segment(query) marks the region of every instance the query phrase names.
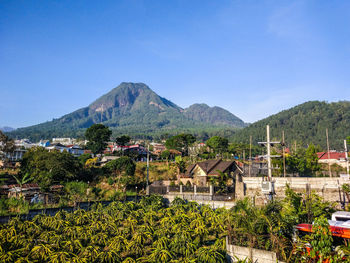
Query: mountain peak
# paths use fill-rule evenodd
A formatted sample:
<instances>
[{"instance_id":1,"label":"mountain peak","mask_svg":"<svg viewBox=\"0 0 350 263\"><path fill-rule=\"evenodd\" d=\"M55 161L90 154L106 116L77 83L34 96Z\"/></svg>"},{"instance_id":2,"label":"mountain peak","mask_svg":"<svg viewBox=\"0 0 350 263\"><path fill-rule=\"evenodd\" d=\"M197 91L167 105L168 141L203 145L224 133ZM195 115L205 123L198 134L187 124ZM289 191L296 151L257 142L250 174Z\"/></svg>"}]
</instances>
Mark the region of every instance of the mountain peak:
<instances>
[{"instance_id":1,"label":"mountain peak","mask_svg":"<svg viewBox=\"0 0 350 263\"><path fill-rule=\"evenodd\" d=\"M192 105L184 110L184 114L189 118L196 121L205 122L210 123L216 125L231 125L237 127L244 127L245 123L240 119L228 111L222 108L217 106L211 107L204 103L197 103Z\"/></svg>"},{"instance_id":2,"label":"mountain peak","mask_svg":"<svg viewBox=\"0 0 350 263\"><path fill-rule=\"evenodd\" d=\"M228 128L239 128L244 126L244 122L229 112L219 107L210 107L205 104L195 104L188 108L186 112L181 108L172 102L158 95L144 83L123 82L96 100L88 106L77 110L52 121L25 128L19 129L12 134L19 137L25 136L35 140L57 136L73 136L82 135L85 129L96 123L102 123L112 128L115 134L120 133L134 134L167 133L174 133L181 131L192 129L196 130L201 129L209 129L215 127L218 129L224 126ZM30 135L35 134L35 137Z\"/></svg>"},{"instance_id":3,"label":"mountain peak","mask_svg":"<svg viewBox=\"0 0 350 263\"><path fill-rule=\"evenodd\" d=\"M108 109L113 108L120 107L122 108L134 103L137 97L145 93L152 93L151 89L143 83L139 83L123 82L121 84L96 100L89 106L90 110L93 110L97 112L102 112Z\"/></svg>"}]
</instances>

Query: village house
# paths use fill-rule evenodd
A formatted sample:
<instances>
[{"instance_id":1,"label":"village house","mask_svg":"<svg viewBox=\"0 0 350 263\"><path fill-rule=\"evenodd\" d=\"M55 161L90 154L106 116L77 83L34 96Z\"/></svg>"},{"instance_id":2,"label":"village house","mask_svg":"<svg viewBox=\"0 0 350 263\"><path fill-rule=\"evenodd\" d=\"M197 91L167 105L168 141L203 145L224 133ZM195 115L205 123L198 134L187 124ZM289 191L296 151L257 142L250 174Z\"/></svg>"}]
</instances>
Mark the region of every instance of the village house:
<instances>
[{"instance_id":1,"label":"village house","mask_svg":"<svg viewBox=\"0 0 350 263\"><path fill-rule=\"evenodd\" d=\"M8 199L9 198L13 197L18 198L23 196L26 200L30 200L34 195L39 193L40 189L40 187L35 183L29 183L27 184L23 184L22 187L19 184L3 185L0 187L0 191L2 195L7 195Z\"/></svg>"},{"instance_id":2,"label":"village house","mask_svg":"<svg viewBox=\"0 0 350 263\"><path fill-rule=\"evenodd\" d=\"M346 154L347 153L343 152L330 151L329 153L327 152L319 152L317 153L319 160L317 161L321 164L329 164L331 165L336 164L344 168L348 167L347 166Z\"/></svg>"},{"instance_id":3,"label":"village house","mask_svg":"<svg viewBox=\"0 0 350 263\"><path fill-rule=\"evenodd\" d=\"M75 143L76 143L76 139L70 138L52 138L52 143L59 143L63 145L71 145Z\"/></svg>"},{"instance_id":4,"label":"village house","mask_svg":"<svg viewBox=\"0 0 350 263\"><path fill-rule=\"evenodd\" d=\"M65 145L58 143L54 143L56 144L52 144L47 147L45 147L48 151L52 151L56 150L61 152L66 151L71 154L77 157L83 154L84 152L84 151L80 146L74 145L69 145L65 146Z\"/></svg>"},{"instance_id":5,"label":"village house","mask_svg":"<svg viewBox=\"0 0 350 263\"><path fill-rule=\"evenodd\" d=\"M80 146L76 145L67 145L66 147L68 152L75 156L76 157L80 156L80 155L84 154L84 148L83 150Z\"/></svg>"},{"instance_id":6,"label":"village house","mask_svg":"<svg viewBox=\"0 0 350 263\"><path fill-rule=\"evenodd\" d=\"M164 144L156 143L151 143L151 144L153 148L153 154L157 155L159 156L162 152L166 150L166 148Z\"/></svg>"},{"instance_id":7,"label":"village house","mask_svg":"<svg viewBox=\"0 0 350 263\"><path fill-rule=\"evenodd\" d=\"M209 150L205 143L201 143L203 142L199 143L193 145L188 148L189 154L190 155L198 155L201 151L206 150L208 151Z\"/></svg>"},{"instance_id":8,"label":"village house","mask_svg":"<svg viewBox=\"0 0 350 263\"><path fill-rule=\"evenodd\" d=\"M201 162L188 166L185 173L182 177L192 178L193 185L202 186L207 186L209 183L209 177L217 177L220 175L219 172L225 173L233 177L234 172L238 169L235 161L223 161L221 158L216 160L209 160Z\"/></svg>"},{"instance_id":9,"label":"village house","mask_svg":"<svg viewBox=\"0 0 350 263\"><path fill-rule=\"evenodd\" d=\"M40 140L40 143L39 141L38 146L42 147L46 147L50 146L50 141L48 140Z\"/></svg>"}]
</instances>

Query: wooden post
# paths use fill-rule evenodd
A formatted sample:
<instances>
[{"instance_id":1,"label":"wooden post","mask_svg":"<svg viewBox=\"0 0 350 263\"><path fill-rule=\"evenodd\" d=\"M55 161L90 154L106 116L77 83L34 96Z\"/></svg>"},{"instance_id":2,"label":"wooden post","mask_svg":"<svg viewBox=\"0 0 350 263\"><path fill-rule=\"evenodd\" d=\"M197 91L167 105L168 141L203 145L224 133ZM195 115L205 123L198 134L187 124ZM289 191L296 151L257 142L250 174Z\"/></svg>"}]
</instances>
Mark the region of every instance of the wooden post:
<instances>
[{"instance_id":1,"label":"wooden post","mask_svg":"<svg viewBox=\"0 0 350 263\"><path fill-rule=\"evenodd\" d=\"M250 178L251 177L251 173L252 157L252 136L250 136L250 142L249 157L249 168L248 172Z\"/></svg>"},{"instance_id":2,"label":"wooden post","mask_svg":"<svg viewBox=\"0 0 350 263\"><path fill-rule=\"evenodd\" d=\"M348 153L347 146L347 142L348 141L344 140L345 155L346 162L347 174L349 177L349 168Z\"/></svg>"},{"instance_id":3,"label":"wooden post","mask_svg":"<svg viewBox=\"0 0 350 263\"><path fill-rule=\"evenodd\" d=\"M283 129L282 134L283 150L283 167L284 177L286 177L286 167L285 152L285 136L284 131Z\"/></svg>"},{"instance_id":4,"label":"wooden post","mask_svg":"<svg viewBox=\"0 0 350 263\"><path fill-rule=\"evenodd\" d=\"M266 128L267 130L267 151L268 167L268 176L270 182L272 179L272 175L271 158L271 153L270 136L270 131L269 126L268 124Z\"/></svg>"},{"instance_id":5,"label":"wooden post","mask_svg":"<svg viewBox=\"0 0 350 263\"><path fill-rule=\"evenodd\" d=\"M329 145L328 132L328 128L326 128L326 135L327 143L328 159L329 175L331 177L332 177L331 166L329 161L330 159L330 150Z\"/></svg>"}]
</instances>

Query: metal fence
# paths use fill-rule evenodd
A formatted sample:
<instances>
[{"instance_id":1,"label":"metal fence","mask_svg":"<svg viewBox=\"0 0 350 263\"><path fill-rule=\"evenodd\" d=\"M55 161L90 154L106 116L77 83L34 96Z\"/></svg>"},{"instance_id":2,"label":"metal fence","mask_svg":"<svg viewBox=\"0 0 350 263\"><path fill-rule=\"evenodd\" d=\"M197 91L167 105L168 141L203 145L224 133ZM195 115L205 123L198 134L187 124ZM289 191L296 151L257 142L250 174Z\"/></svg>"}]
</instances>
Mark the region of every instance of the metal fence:
<instances>
[{"instance_id":1,"label":"metal fence","mask_svg":"<svg viewBox=\"0 0 350 263\"><path fill-rule=\"evenodd\" d=\"M221 187L215 186L214 189L214 194L217 195L225 195L235 193L235 188L233 186L227 187Z\"/></svg>"},{"instance_id":2,"label":"metal fence","mask_svg":"<svg viewBox=\"0 0 350 263\"><path fill-rule=\"evenodd\" d=\"M210 187L201 187L197 186L197 193L209 193L210 191Z\"/></svg>"},{"instance_id":3,"label":"metal fence","mask_svg":"<svg viewBox=\"0 0 350 263\"><path fill-rule=\"evenodd\" d=\"M182 189L183 192L194 192L194 187L192 186L183 186Z\"/></svg>"},{"instance_id":4,"label":"metal fence","mask_svg":"<svg viewBox=\"0 0 350 263\"><path fill-rule=\"evenodd\" d=\"M165 186L149 186L149 193L152 194L166 195L167 193L167 187Z\"/></svg>"},{"instance_id":5,"label":"metal fence","mask_svg":"<svg viewBox=\"0 0 350 263\"><path fill-rule=\"evenodd\" d=\"M169 192L180 192L180 186L169 186Z\"/></svg>"}]
</instances>

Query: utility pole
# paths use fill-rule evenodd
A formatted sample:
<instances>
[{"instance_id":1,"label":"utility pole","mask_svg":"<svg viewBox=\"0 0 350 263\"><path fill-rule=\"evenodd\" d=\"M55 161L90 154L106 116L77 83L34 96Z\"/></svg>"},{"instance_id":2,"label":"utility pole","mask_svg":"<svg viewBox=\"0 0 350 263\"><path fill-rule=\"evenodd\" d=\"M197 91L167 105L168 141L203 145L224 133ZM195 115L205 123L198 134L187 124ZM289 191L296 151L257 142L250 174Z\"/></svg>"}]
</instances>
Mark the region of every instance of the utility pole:
<instances>
[{"instance_id":1,"label":"utility pole","mask_svg":"<svg viewBox=\"0 0 350 263\"><path fill-rule=\"evenodd\" d=\"M327 143L328 159L329 175L331 177L332 177L331 166L329 161L330 159L330 150L329 145L328 132L328 128L326 128L326 135Z\"/></svg>"},{"instance_id":2,"label":"utility pole","mask_svg":"<svg viewBox=\"0 0 350 263\"><path fill-rule=\"evenodd\" d=\"M251 176L251 172L252 158L252 136L250 136L250 141L249 156L249 167L248 171L249 177Z\"/></svg>"},{"instance_id":3,"label":"utility pole","mask_svg":"<svg viewBox=\"0 0 350 263\"><path fill-rule=\"evenodd\" d=\"M268 165L268 173L269 181L273 180L272 179L272 175L271 160L271 151L270 136L270 132L269 125L267 125L267 144L266 142L267 147L267 151Z\"/></svg>"},{"instance_id":4,"label":"utility pole","mask_svg":"<svg viewBox=\"0 0 350 263\"><path fill-rule=\"evenodd\" d=\"M347 169L347 174L349 177L349 166L348 153L347 146L347 142L348 141L344 140L345 155L346 163L347 167L346 165Z\"/></svg>"},{"instance_id":5,"label":"utility pole","mask_svg":"<svg viewBox=\"0 0 350 263\"><path fill-rule=\"evenodd\" d=\"M272 172L271 157L280 157L280 155L271 155L271 146L275 145L276 144L281 144L281 142L272 142L270 139L270 129L268 124L266 127L267 137L267 141L265 142L258 142L258 144L263 145L265 145L267 148L267 153L266 157L268 162L268 176L270 182L272 179Z\"/></svg>"},{"instance_id":6,"label":"utility pole","mask_svg":"<svg viewBox=\"0 0 350 263\"><path fill-rule=\"evenodd\" d=\"M263 145L267 147L267 154L266 156L268 164L268 181L263 181L262 184L262 191L266 196L268 200L273 200L274 190L274 184L272 181L272 171L271 158L274 157L280 157L280 155L276 155L272 156L271 153L271 146L273 146L275 144L281 144L281 142L272 142L270 139L270 128L268 124L266 127L267 141L265 142L258 142L258 144Z\"/></svg>"},{"instance_id":7,"label":"utility pole","mask_svg":"<svg viewBox=\"0 0 350 263\"><path fill-rule=\"evenodd\" d=\"M286 165L285 150L285 137L284 130L282 131L282 135L283 151L283 165L284 177L286 177Z\"/></svg>"},{"instance_id":8,"label":"utility pole","mask_svg":"<svg viewBox=\"0 0 350 263\"><path fill-rule=\"evenodd\" d=\"M146 187L149 187L149 145L148 143L147 154L147 172L146 183Z\"/></svg>"},{"instance_id":9,"label":"utility pole","mask_svg":"<svg viewBox=\"0 0 350 263\"><path fill-rule=\"evenodd\" d=\"M243 148L243 153L241 154L243 154L242 158L243 162L243 171L245 171L245 151Z\"/></svg>"}]
</instances>

